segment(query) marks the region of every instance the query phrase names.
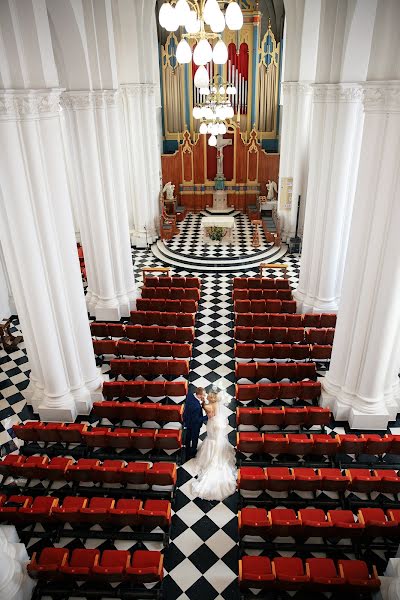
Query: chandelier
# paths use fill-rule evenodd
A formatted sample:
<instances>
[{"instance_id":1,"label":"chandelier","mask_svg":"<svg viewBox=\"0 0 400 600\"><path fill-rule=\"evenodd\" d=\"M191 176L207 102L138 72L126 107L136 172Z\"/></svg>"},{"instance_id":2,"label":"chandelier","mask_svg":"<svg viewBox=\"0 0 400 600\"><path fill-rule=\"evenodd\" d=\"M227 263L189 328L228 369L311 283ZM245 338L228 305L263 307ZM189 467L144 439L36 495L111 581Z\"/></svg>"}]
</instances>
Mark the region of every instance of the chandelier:
<instances>
[{"instance_id":1,"label":"chandelier","mask_svg":"<svg viewBox=\"0 0 400 600\"><path fill-rule=\"evenodd\" d=\"M216 75L213 79L211 86L206 88L200 88L200 94L204 96L204 99L197 102L193 109L192 113L194 118L201 121L199 132L202 134L211 134L208 143L211 147L217 144L216 136L225 134L227 130L225 120L233 118L234 114L234 110L231 103L230 97L236 94L236 89L231 83L223 81L221 75Z\"/></svg>"},{"instance_id":2,"label":"chandelier","mask_svg":"<svg viewBox=\"0 0 400 600\"><path fill-rule=\"evenodd\" d=\"M228 57L228 51L226 45L220 37L226 26L231 30L240 30L243 24L243 15L240 7L236 0L230 1L224 13L220 8L226 5L226 0L166 0L159 10L159 19L160 25L170 32L176 31L179 26L184 26L186 31L182 36L176 51L176 59L181 65L193 61L198 67L194 80L195 86L199 88L207 88L209 84L208 74L205 65L212 60L216 64L226 64ZM193 54L187 39L196 43ZM210 45L210 41L216 41L215 46ZM205 30L208 25L210 30Z\"/></svg>"}]
</instances>

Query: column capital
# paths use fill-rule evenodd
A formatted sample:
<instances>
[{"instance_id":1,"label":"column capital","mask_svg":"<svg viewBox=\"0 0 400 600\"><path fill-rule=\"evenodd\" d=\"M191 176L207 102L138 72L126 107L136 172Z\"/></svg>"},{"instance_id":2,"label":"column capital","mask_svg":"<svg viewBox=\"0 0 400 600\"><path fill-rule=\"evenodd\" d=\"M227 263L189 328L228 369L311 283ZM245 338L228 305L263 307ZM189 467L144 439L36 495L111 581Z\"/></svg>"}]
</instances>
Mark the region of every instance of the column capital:
<instances>
[{"instance_id":1,"label":"column capital","mask_svg":"<svg viewBox=\"0 0 400 600\"><path fill-rule=\"evenodd\" d=\"M116 89L112 89L108 90L103 90L67 91L62 94L61 99L62 106L71 110L85 110L99 108L113 107L117 105L120 97L120 92Z\"/></svg>"},{"instance_id":2,"label":"column capital","mask_svg":"<svg viewBox=\"0 0 400 600\"><path fill-rule=\"evenodd\" d=\"M32 120L46 118L53 118L59 116L60 108L60 98L61 94L64 90L61 88L46 89L0 90L0 121L11 121Z\"/></svg>"},{"instance_id":3,"label":"column capital","mask_svg":"<svg viewBox=\"0 0 400 600\"><path fill-rule=\"evenodd\" d=\"M337 103L341 102L352 103L357 103L362 101L363 97L363 93L362 84L355 82L357 83L315 83L311 85L313 92L313 103Z\"/></svg>"},{"instance_id":4,"label":"column capital","mask_svg":"<svg viewBox=\"0 0 400 600\"><path fill-rule=\"evenodd\" d=\"M312 82L304 81L288 81L286 82L282 82L282 90L284 97L284 99L292 95L295 96L300 95L304 95L304 96L312 94L312 88L311 86Z\"/></svg>"},{"instance_id":5,"label":"column capital","mask_svg":"<svg viewBox=\"0 0 400 600\"><path fill-rule=\"evenodd\" d=\"M156 90L156 84L150 83L129 83L127 84L122 84L121 89L127 96L134 97L146 95L149 96L154 95Z\"/></svg>"},{"instance_id":6,"label":"column capital","mask_svg":"<svg viewBox=\"0 0 400 600\"><path fill-rule=\"evenodd\" d=\"M400 113L400 81L396 80L394 81L387 81L367 82L363 84L363 103L365 112L386 113Z\"/></svg>"}]
</instances>

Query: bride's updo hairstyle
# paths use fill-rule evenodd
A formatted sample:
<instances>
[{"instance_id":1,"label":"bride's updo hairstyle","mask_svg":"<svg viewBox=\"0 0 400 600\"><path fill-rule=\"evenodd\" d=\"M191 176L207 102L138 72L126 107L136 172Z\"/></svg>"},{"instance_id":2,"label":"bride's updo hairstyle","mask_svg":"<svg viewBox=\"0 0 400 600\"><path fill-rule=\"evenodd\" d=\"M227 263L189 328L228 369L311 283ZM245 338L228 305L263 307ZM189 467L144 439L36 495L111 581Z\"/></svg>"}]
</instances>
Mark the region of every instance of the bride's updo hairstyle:
<instances>
[{"instance_id":1,"label":"bride's updo hairstyle","mask_svg":"<svg viewBox=\"0 0 400 600\"><path fill-rule=\"evenodd\" d=\"M218 395L216 392L212 391L208 393L208 398L207 398L209 403L213 404L218 402Z\"/></svg>"}]
</instances>

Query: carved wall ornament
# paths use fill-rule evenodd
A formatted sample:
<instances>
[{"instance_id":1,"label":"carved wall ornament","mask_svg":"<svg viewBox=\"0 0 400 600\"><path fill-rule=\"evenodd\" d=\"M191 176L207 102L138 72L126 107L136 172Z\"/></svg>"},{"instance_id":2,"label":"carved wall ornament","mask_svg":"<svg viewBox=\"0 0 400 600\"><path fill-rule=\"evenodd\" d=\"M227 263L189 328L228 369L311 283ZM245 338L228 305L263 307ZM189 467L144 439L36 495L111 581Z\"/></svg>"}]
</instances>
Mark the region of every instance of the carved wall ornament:
<instances>
[{"instance_id":1,"label":"carved wall ornament","mask_svg":"<svg viewBox=\"0 0 400 600\"><path fill-rule=\"evenodd\" d=\"M103 108L116 106L119 100L120 94L118 90L91 90L87 91L69 91L62 94L61 100L64 107L70 110L86 110L96 108L100 109Z\"/></svg>"},{"instance_id":2,"label":"carved wall ornament","mask_svg":"<svg viewBox=\"0 0 400 600\"><path fill-rule=\"evenodd\" d=\"M310 86L313 91L313 101L316 102L326 103L333 102L361 102L363 97L363 91L361 85L358 83L347 84L339 83L337 84L313 84Z\"/></svg>"},{"instance_id":3,"label":"carved wall ornament","mask_svg":"<svg viewBox=\"0 0 400 600\"><path fill-rule=\"evenodd\" d=\"M381 82L368 82L363 85L363 103L365 112L400 112L400 81L383 81Z\"/></svg>"},{"instance_id":4,"label":"carved wall ornament","mask_svg":"<svg viewBox=\"0 0 400 600\"><path fill-rule=\"evenodd\" d=\"M12 90L0 91L0 120L23 120L56 117L60 114L60 96L64 89L58 89L35 90Z\"/></svg>"}]
</instances>

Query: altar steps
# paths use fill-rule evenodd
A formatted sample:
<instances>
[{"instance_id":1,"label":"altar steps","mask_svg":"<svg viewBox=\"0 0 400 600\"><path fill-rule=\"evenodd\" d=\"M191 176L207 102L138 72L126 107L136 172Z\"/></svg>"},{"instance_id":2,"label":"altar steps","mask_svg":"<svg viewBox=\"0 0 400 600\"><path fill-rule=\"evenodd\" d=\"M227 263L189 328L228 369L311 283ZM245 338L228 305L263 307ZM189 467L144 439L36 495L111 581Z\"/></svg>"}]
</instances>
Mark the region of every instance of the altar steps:
<instances>
[{"instance_id":1,"label":"altar steps","mask_svg":"<svg viewBox=\"0 0 400 600\"><path fill-rule=\"evenodd\" d=\"M209 217L210 216L231 216L235 217L241 214L240 212L235 209L231 207L232 208L223 209L219 209L207 208L199 213L202 214L200 215Z\"/></svg>"},{"instance_id":2,"label":"altar steps","mask_svg":"<svg viewBox=\"0 0 400 600\"><path fill-rule=\"evenodd\" d=\"M285 256L287 252L287 247L285 243L279 248L275 246L271 246L266 250L255 255L245 255L240 257L210 258L203 258L195 256L186 256L170 250L161 239L151 246L152 254L160 261L166 264L182 268L190 272L206 273L209 272L246 272L249 270L258 270L261 262L275 262Z\"/></svg>"}]
</instances>

